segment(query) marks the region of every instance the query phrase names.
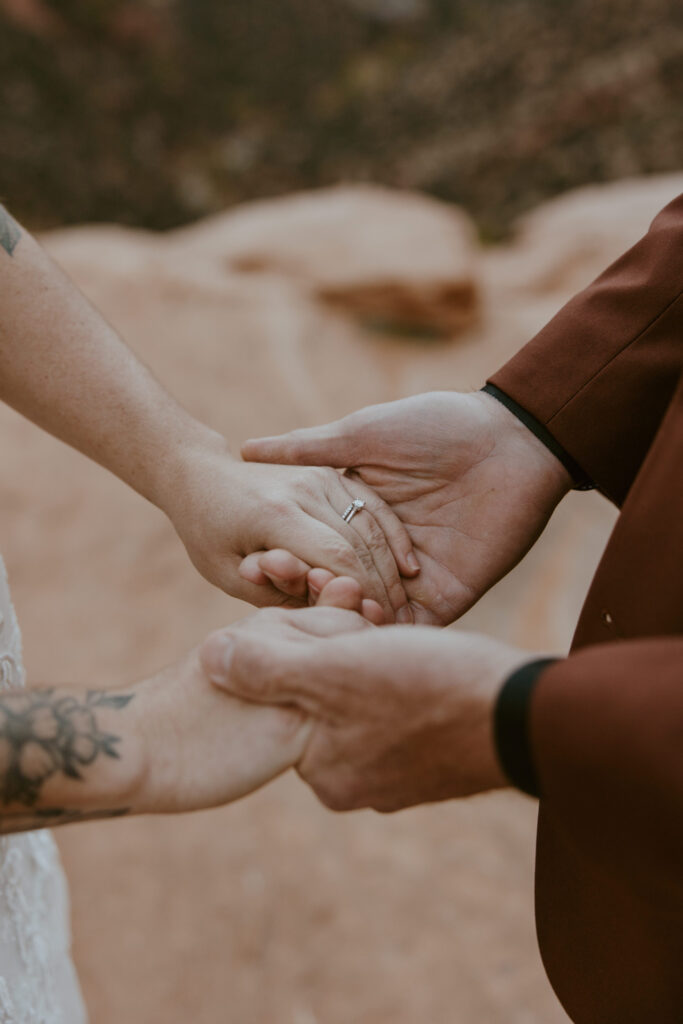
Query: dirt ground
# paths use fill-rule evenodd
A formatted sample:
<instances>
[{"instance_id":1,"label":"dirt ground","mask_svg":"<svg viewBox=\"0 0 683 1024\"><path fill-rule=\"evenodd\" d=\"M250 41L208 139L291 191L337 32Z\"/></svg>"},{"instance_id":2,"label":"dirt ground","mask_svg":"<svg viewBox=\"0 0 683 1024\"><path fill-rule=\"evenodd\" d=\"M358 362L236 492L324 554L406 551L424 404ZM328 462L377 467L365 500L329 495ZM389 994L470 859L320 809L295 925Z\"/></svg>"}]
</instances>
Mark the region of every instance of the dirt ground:
<instances>
[{"instance_id":1,"label":"dirt ground","mask_svg":"<svg viewBox=\"0 0 683 1024\"><path fill-rule=\"evenodd\" d=\"M535 803L507 793L392 815L331 815L291 774L238 805L184 818L146 818L68 827L58 835L72 890L75 955L93 1024L559 1024L566 1020L543 974L533 934L532 883ZM483 309L480 324L453 342L427 343L372 334L311 301L285 278L209 279L146 265L134 238L104 259L106 237L86 234L75 243L52 245L76 279L168 386L196 413L234 440L336 417L361 405L431 388L474 388L561 304L562 286L540 295L511 281L499 259L481 271ZM122 685L172 660L215 627L248 614L248 607L218 592L198 576L163 516L100 469L3 408L0 412L2 499L1 541L23 630L30 681ZM564 650L615 513L596 494L571 494L528 559L463 620L463 627L481 629L537 650Z\"/></svg>"}]
</instances>

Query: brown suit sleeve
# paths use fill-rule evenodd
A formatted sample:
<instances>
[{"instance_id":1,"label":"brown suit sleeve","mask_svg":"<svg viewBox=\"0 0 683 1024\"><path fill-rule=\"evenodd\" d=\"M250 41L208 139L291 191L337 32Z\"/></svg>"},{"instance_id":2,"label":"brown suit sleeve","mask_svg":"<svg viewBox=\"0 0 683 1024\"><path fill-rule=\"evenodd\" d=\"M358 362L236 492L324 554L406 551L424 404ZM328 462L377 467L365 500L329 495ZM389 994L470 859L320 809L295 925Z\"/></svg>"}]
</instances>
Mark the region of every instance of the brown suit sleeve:
<instances>
[{"instance_id":1,"label":"brown suit sleeve","mask_svg":"<svg viewBox=\"0 0 683 1024\"><path fill-rule=\"evenodd\" d=\"M569 843L583 845L581 853L614 877L619 874L647 900L670 900L674 890L683 896L683 637L670 637L591 646L557 662L543 672L532 694L530 712L530 739L542 797L562 823ZM651 870L655 856L657 871Z\"/></svg>"},{"instance_id":2,"label":"brown suit sleeve","mask_svg":"<svg viewBox=\"0 0 683 1024\"><path fill-rule=\"evenodd\" d=\"M547 326L490 380L542 423L606 496L621 505L640 467L675 390L683 365L683 195L658 214L647 235L588 287L567 304Z\"/></svg>"}]
</instances>

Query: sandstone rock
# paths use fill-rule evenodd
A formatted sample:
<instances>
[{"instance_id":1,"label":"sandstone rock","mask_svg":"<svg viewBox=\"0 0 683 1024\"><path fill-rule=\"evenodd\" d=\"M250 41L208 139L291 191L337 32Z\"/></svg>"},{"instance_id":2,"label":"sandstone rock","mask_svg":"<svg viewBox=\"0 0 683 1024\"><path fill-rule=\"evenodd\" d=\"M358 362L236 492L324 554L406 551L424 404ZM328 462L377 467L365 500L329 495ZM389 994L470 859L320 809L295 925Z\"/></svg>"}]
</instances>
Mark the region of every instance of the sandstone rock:
<instances>
[{"instance_id":1,"label":"sandstone rock","mask_svg":"<svg viewBox=\"0 0 683 1024\"><path fill-rule=\"evenodd\" d=\"M665 205L683 191L683 173L639 179L625 180L606 185L593 185L573 190L541 205L519 222L519 228L511 248L506 251L510 258L504 273L506 249L500 254L501 260L495 263L494 276L536 291L577 291L588 283L643 235L654 217Z\"/></svg>"},{"instance_id":2,"label":"sandstone rock","mask_svg":"<svg viewBox=\"0 0 683 1024\"><path fill-rule=\"evenodd\" d=\"M476 245L471 221L457 209L424 196L368 186L345 186L250 204L169 235L169 246L176 245L203 258L214 257L232 271L255 274L272 271L289 276L322 300L361 319L402 329L454 334L475 322L477 313Z\"/></svg>"}]
</instances>

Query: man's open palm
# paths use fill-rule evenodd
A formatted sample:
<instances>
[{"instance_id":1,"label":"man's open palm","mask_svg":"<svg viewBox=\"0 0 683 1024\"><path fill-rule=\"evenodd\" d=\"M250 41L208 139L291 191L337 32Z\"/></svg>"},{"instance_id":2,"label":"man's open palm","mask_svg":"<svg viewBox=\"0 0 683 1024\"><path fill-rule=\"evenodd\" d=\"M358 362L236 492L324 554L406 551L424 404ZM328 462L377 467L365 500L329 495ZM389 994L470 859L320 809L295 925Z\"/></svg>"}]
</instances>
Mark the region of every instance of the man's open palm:
<instances>
[{"instance_id":1,"label":"man's open palm","mask_svg":"<svg viewBox=\"0 0 683 1024\"><path fill-rule=\"evenodd\" d=\"M543 530L553 510L572 482L563 466L502 404L483 393L434 392L366 408L329 425L296 431L279 437L248 441L241 452L247 461L336 466L374 488L404 522L412 539L421 569L418 577L404 582L416 622L446 625L459 617L522 558Z\"/></svg>"}]
</instances>

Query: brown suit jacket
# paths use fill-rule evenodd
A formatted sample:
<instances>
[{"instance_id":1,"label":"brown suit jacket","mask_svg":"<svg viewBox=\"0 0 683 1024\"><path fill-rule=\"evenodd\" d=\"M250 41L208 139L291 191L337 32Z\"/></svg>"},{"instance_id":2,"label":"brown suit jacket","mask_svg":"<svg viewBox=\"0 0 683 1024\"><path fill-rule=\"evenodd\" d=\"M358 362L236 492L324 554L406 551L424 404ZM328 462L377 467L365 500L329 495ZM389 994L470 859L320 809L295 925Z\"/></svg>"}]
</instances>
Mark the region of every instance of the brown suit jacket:
<instances>
[{"instance_id":1,"label":"brown suit jacket","mask_svg":"<svg viewBox=\"0 0 683 1024\"><path fill-rule=\"evenodd\" d=\"M542 792L538 828L536 878L536 916L540 948L550 980L571 1018L579 1024L681 1024L683 1020L683 195L659 213L646 236L573 301L490 381L535 416L589 475L600 490L622 510L587 597L569 657L542 674L531 703L531 739Z\"/></svg>"}]
</instances>

